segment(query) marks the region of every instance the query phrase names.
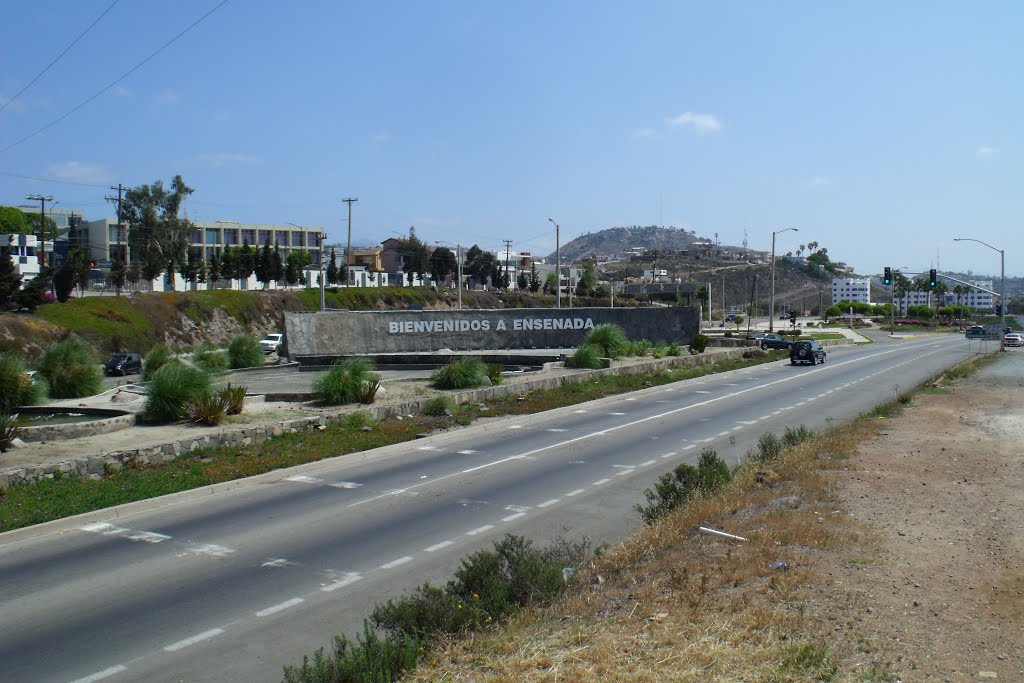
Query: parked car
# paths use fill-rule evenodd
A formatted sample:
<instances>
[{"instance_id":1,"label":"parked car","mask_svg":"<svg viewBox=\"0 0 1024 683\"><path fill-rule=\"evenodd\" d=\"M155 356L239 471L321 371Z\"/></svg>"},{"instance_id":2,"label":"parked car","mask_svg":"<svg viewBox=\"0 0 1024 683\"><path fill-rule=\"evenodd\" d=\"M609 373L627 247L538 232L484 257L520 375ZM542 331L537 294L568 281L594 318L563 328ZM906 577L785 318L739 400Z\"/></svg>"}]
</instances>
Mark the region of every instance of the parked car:
<instances>
[{"instance_id":1,"label":"parked car","mask_svg":"<svg viewBox=\"0 0 1024 683\"><path fill-rule=\"evenodd\" d=\"M1024 346L1024 337L1022 337L1021 333L1011 332L1004 335L1004 339L1003 340L1004 346L1010 347L1008 346L1019 347Z\"/></svg>"},{"instance_id":2,"label":"parked car","mask_svg":"<svg viewBox=\"0 0 1024 683\"><path fill-rule=\"evenodd\" d=\"M272 333L267 335L262 339L259 342L260 347L266 355L279 351L283 341L283 333Z\"/></svg>"},{"instance_id":3,"label":"parked car","mask_svg":"<svg viewBox=\"0 0 1024 683\"><path fill-rule=\"evenodd\" d=\"M111 358L104 364L104 371L107 376L125 376L131 374L139 374L142 370L142 358L139 353L127 352L119 352L113 354Z\"/></svg>"},{"instance_id":4,"label":"parked car","mask_svg":"<svg viewBox=\"0 0 1024 683\"><path fill-rule=\"evenodd\" d=\"M762 350L775 349L789 349L793 344L793 342L776 333L766 333L757 340Z\"/></svg>"},{"instance_id":5,"label":"parked car","mask_svg":"<svg viewBox=\"0 0 1024 683\"><path fill-rule=\"evenodd\" d=\"M795 365L799 363L808 363L813 365L819 363L824 363L826 358L826 354L825 350L817 340L802 340L794 343L790 349L790 356L791 364Z\"/></svg>"}]
</instances>

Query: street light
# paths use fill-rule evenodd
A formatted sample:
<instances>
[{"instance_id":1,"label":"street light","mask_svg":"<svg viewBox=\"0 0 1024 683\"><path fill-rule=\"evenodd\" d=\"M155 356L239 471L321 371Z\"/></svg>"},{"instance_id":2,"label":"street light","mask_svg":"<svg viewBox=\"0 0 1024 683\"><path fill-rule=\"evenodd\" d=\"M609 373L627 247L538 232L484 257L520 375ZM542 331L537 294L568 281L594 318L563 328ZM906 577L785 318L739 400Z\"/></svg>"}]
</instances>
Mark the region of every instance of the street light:
<instances>
[{"instance_id":1,"label":"street light","mask_svg":"<svg viewBox=\"0 0 1024 683\"><path fill-rule=\"evenodd\" d=\"M1005 312L1006 308L1005 287L1005 251L997 248L980 240L972 238L954 238L954 241L970 241L979 243L999 253L1001 257L1001 278L1000 301L1000 349L1005 352Z\"/></svg>"},{"instance_id":2,"label":"street light","mask_svg":"<svg viewBox=\"0 0 1024 683\"><path fill-rule=\"evenodd\" d=\"M457 267L458 289L458 310L462 311L462 251L461 244L454 244L457 248ZM451 245L452 243L441 240L436 240L436 244L447 244Z\"/></svg>"},{"instance_id":3,"label":"street light","mask_svg":"<svg viewBox=\"0 0 1024 683\"><path fill-rule=\"evenodd\" d=\"M561 266L560 259L560 229L558 224L550 217L547 219L555 226L556 232L556 289L557 293L556 304L556 308L561 308L561 291L560 270Z\"/></svg>"},{"instance_id":4,"label":"street light","mask_svg":"<svg viewBox=\"0 0 1024 683\"><path fill-rule=\"evenodd\" d=\"M770 300L769 311L769 332L773 332L773 328L775 312L774 307L775 275L775 239L777 234L789 231L798 231L798 228L792 227L772 232L771 270Z\"/></svg>"},{"instance_id":5,"label":"street light","mask_svg":"<svg viewBox=\"0 0 1024 683\"><path fill-rule=\"evenodd\" d=\"M323 312L326 310L325 303L325 282L324 259L324 245L327 235L324 231L318 234L320 242L319 284L320 286L320 311ZM305 230L305 227L289 222L288 225Z\"/></svg>"}]
</instances>

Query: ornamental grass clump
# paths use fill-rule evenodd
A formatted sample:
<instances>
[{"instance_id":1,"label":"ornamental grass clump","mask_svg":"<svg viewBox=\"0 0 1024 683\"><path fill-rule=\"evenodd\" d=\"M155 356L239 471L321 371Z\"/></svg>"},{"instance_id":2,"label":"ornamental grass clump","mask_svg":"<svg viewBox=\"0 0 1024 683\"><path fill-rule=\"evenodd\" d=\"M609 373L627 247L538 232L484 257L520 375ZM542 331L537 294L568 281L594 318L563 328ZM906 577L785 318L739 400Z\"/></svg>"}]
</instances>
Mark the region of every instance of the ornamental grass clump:
<instances>
[{"instance_id":1,"label":"ornamental grass clump","mask_svg":"<svg viewBox=\"0 0 1024 683\"><path fill-rule=\"evenodd\" d=\"M428 401L422 410L422 414L429 417L435 417L450 416L454 410L454 403L449 396L436 396Z\"/></svg>"},{"instance_id":2,"label":"ornamental grass clump","mask_svg":"<svg viewBox=\"0 0 1024 683\"><path fill-rule=\"evenodd\" d=\"M599 369L603 367L603 361L600 347L592 344L584 344L576 349L570 359L571 366L575 368L588 369Z\"/></svg>"},{"instance_id":3,"label":"ornamental grass clump","mask_svg":"<svg viewBox=\"0 0 1024 683\"><path fill-rule=\"evenodd\" d=\"M69 338L52 345L46 349L39 364L38 371L47 381L49 395L53 398L77 398L94 395L102 389L102 372L98 363L87 346L76 339Z\"/></svg>"},{"instance_id":4,"label":"ornamental grass clump","mask_svg":"<svg viewBox=\"0 0 1024 683\"><path fill-rule=\"evenodd\" d=\"M18 414L9 414L5 412L0 412L0 452L4 452L10 448L20 431L17 425L18 419Z\"/></svg>"},{"instance_id":5,"label":"ornamental grass clump","mask_svg":"<svg viewBox=\"0 0 1024 683\"><path fill-rule=\"evenodd\" d=\"M45 385L40 382L33 382L32 378L28 373L27 365L20 357L12 353L0 353L0 413L8 413L17 406L29 406L41 403L45 396Z\"/></svg>"},{"instance_id":6,"label":"ornamental grass clump","mask_svg":"<svg viewBox=\"0 0 1024 683\"><path fill-rule=\"evenodd\" d=\"M226 352L211 345L205 344L192 351L191 358L193 365L211 374L216 374L221 373L227 370L229 366L229 360Z\"/></svg>"},{"instance_id":7,"label":"ornamental grass clump","mask_svg":"<svg viewBox=\"0 0 1024 683\"><path fill-rule=\"evenodd\" d=\"M174 360L160 368L154 375L147 390L148 395L144 411L144 420L153 423L167 423L182 420L186 415L187 407L196 397L209 392L211 384L210 376L200 369L185 365L182 361Z\"/></svg>"},{"instance_id":8,"label":"ornamental grass clump","mask_svg":"<svg viewBox=\"0 0 1024 683\"><path fill-rule=\"evenodd\" d=\"M142 377L143 381L150 381L159 369L171 361L173 355L168 347L162 344L158 344L150 349L146 354L143 360L143 370Z\"/></svg>"},{"instance_id":9,"label":"ornamental grass clump","mask_svg":"<svg viewBox=\"0 0 1024 683\"><path fill-rule=\"evenodd\" d=\"M259 345L259 341L253 335L238 335L229 341L227 351L229 366L232 369L259 367L265 364L265 355Z\"/></svg>"},{"instance_id":10,"label":"ornamental grass clump","mask_svg":"<svg viewBox=\"0 0 1024 683\"><path fill-rule=\"evenodd\" d=\"M629 341L624 331L620 326L613 324L602 324L595 327L585 335L582 345L592 345L598 347L602 356L609 358L617 358L625 354L629 349Z\"/></svg>"},{"instance_id":11,"label":"ornamental grass clump","mask_svg":"<svg viewBox=\"0 0 1024 683\"><path fill-rule=\"evenodd\" d=\"M349 358L333 365L326 371L317 376L313 383L314 399L322 405L341 405L353 403L371 404L380 386L381 377L373 371L373 363L367 358Z\"/></svg>"},{"instance_id":12,"label":"ornamental grass clump","mask_svg":"<svg viewBox=\"0 0 1024 683\"><path fill-rule=\"evenodd\" d=\"M189 421L208 426L217 426L225 419L229 405L228 399L219 391L208 390L191 398L185 408L185 415Z\"/></svg>"},{"instance_id":13,"label":"ornamental grass clump","mask_svg":"<svg viewBox=\"0 0 1024 683\"><path fill-rule=\"evenodd\" d=\"M461 357L453 360L446 365L434 371L429 380L435 388L453 390L474 388L488 384L488 380L485 365L478 357Z\"/></svg>"},{"instance_id":14,"label":"ornamental grass clump","mask_svg":"<svg viewBox=\"0 0 1024 683\"><path fill-rule=\"evenodd\" d=\"M243 385L233 385L229 383L218 391L220 395L227 403L227 407L226 411L228 415L235 415L239 414L243 411L245 398L247 390L247 386Z\"/></svg>"}]
</instances>

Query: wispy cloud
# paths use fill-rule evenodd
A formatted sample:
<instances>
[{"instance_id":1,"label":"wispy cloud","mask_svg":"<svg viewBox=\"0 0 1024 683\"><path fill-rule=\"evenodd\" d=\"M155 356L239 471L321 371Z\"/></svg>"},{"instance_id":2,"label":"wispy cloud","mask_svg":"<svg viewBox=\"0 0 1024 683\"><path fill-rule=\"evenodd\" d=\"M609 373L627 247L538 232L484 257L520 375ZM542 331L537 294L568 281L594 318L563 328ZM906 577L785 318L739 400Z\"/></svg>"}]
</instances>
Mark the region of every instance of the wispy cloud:
<instances>
[{"instance_id":1,"label":"wispy cloud","mask_svg":"<svg viewBox=\"0 0 1024 683\"><path fill-rule=\"evenodd\" d=\"M198 156L200 161L216 168L222 167L228 165L251 165L258 162L258 158L253 155L234 153L209 153Z\"/></svg>"},{"instance_id":2,"label":"wispy cloud","mask_svg":"<svg viewBox=\"0 0 1024 683\"><path fill-rule=\"evenodd\" d=\"M370 141L375 144L380 145L389 144L392 140L392 136L383 132L379 132L374 134L370 136Z\"/></svg>"},{"instance_id":3,"label":"wispy cloud","mask_svg":"<svg viewBox=\"0 0 1024 683\"><path fill-rule=\"evenodd\" d=\"M667 120L670 127L691 127L700 134L715 133L720 132L723 127L721 123L714 115L688 112Z\"/></svg>"},{"instance_id":4,"label":"wispy cloud","mask_svg":"<svg viewBox=\"0 0 1024 683\"><path fill-rule=\"evenodd\" d=\"M813 187L827 185L831 184L831 180L825 176L812 176L808 182L809 185Z\"/></svg>"},{"instance_id":5,"label":"wispy cloud","mask_svg":"<svg viewBox=\"0 0 1024 683\"><path fill-rule=\"evenodd\" d=\"M111 175L109 171L104 165L95 163L85 163L77 161L68 161L63 163L53 164L48 167L48 174L61 179L75 182L92 183L105 183L110 181Z\"/></svg>"},{"instance_id":6,"label":"wispy cloud","mask_svg":"<svg viewBox=\"0 0 1024 683\"><path fill-rule=\"evenodd\" d=\"M981 146L976 151L976 156L984 158L992 157L996 154L998 150L994 147L990 146Z\"/></svg>"},{"instance_id":7,"label":"wispy cloud","mask_svg":"<svg viewBox=\"0 0 1024 683\"><path fill-rule=\"evenodd\" d=\"M632 136L636 138L645 138L652 137L656 135L656 131L654 128L646 127L641 127L639 128L635 128L632 132Z\"/></svg>"},{"instance_id":8,"label":"wispy cloud","mask_svg":"<svg viewBox=\"0 0 1024 683\"><path fill-rule=\"evenodd\" d=\"M181 99L178 94L172 91L163 91L155 97L154 103L159 106L174 106L180 103Z\"/></svg>"}]
</instances>

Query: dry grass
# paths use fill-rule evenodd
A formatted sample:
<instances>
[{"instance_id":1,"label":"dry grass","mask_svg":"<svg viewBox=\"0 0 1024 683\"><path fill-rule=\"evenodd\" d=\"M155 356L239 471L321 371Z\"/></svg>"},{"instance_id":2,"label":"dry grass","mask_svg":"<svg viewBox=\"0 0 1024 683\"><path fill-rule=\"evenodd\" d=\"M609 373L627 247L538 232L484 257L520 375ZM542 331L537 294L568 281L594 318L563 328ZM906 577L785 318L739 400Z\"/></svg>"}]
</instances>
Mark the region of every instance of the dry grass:
<instances>
[{"instance_id":1,"label":"dry grass","mask_svg":"<svg viewBox=\"0 0 1024 683\"><path fill-rule=\"evenodd\" d=\"M768 469L747 465L723 492L710 499L702 499L652 525L578 574L577 589L553 607L527 611L491 632L440 643L411 681L630 681L721 681L884 680L884 664L842 642L828 646L831 626L810 587L818 581L818 565L825 556L837 554L850 562L869 562L877 553L876 540L843 513L834 496L829 470L840 468L859 442L877 433L884 422L864 420L827 432L786 453ZM701 524L746 537L748 542L736 542L696 532ZM840 593L834 600L854 600Z\"/></svg>"}]
</instances>

